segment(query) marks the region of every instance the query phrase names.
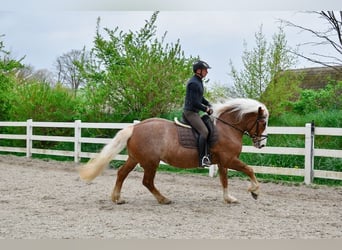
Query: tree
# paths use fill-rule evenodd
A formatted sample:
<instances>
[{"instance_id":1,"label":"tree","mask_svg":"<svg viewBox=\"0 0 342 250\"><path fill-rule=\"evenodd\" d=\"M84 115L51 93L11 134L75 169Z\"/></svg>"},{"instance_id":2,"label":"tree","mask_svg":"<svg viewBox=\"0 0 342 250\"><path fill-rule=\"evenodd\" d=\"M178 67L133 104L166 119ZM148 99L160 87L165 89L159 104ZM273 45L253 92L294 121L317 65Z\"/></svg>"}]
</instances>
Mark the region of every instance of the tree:
<instances>
[{"instance_id":1,"label":"tree","mask_svg":"<svg viewBox=\"0 0 342 250\"><path fill-rule=\"evenodd\" d=\"M160 40L156 35L156 27L155 23L159 12L155 12L140 30L135 32L131 31L126 33L122 31L117 27L113 30L108 28L104 28L106 37L101 34L100 25L100 19L98 19L96 34L94 42L94 47L91 51L89 63L80 68L86 83L84 90L84 94L86 105L86 113L90 112L94 115L111 115L117 119L144 119L150 117L158 116L180 106L183 101L185 89L185 83L190 74L192 58L186 58L179 42L169 44L165 44L166 31ZM105 119L103 116L98 119Z\"/></svg>"},{"instance_id":2,"label":"tree","mask_svg":"<svg viewBox=\"0 0 342 250\"><path fill-rule=\"evenodd\" d=\"M22 59L18 60L11 58L10 52L6 51L4 43L0 39L0 120L9 120L9 114L10 104L9 104L12 94L12 90L15 84L15 72L24 66L20 63Z\"/></svg>"},{"instance_id":3,"label":"tree","mask_svg":"<svg viewBox=\"0 0 342 250\"><path fill-rule=\"evenodd\" d=\"M0 74L2 75L9 74L15 70L23 67L23 64L22 66L21 62L24 58L24 57L18 60L11 58L11 56L9 51L5 50L5 46L3 42L3 41L0 40ZM0 35L0 38L4 36L2 35Z\"/></svg>"},{"instance_id":4,"label":"tree","mask_svg":"<svg viewBox=\"0 0 342 250\"><path fill-rule=\"evenodd\" d=\"M300 29L301 31L310 33L319 40L315 41L310 41L299 45L299 47L312 46L313 50L309 55L304 55L295 51L292 52L298 56L314 63L333 68L338 71L342 73L342 67L336 67L338 66L342 66L342 11L311 11L306 13L315 15L323 20L326 24L325 29L321 30L317 30L313 28L306 27L284 20L280 20L288 26ZM318 50L319 47L325 48L332 47L333 53L328 54L326 49L324 51L324 54L315 52L318 51L322 51L324 50Z\"/></svg>"},{"instance_id":5,"label":"tree","mask_svg":"<svg viewBox=\"0 0 342 250\"><path fill-rule=\"evenodd\" d=\"M257 99L264 90L266 86L267 82L266 75L265 76L267 64L266 60L267 56L266 51L267 43L264 35L262 32L262 25L259 30L256 34L255 32L255 37L256 47L251 51L247 51L247 44L248 43L244 42L244 47L245 49L243 53L242 59L244 70L238 73L230 60L231 71L231 75L234 81L234 89L238 97L247 97Z\"/></svg>"},{"instance_id":6,"label":"tree","mask_svg":"<svg viewBox=\"0 0 342 250\"><path fill-rule=\"evenodd\" d=\"M84 48L83 50L72 50L69 52L62 55L57 58L55 65L57 72L57 82L59 82L69 87L74 90L75 94L81 85L84 84L81 74L79 70L79 65L82 64L86 63L84 62L88 59L88 55Z\"/></svg>"},{"instance_id":7,"label":"tree","mask_svg":"<svg viewBox=\"0 0 342 250\"><path fill-rule=\"evenodd\" d=\"M231 90L235 96L252 98L255 99L260 99L260 98L270 83L279 73L288 69L296 63L296 58L289 53L289 49L284 31L282 27L278 27L278 33L274 34L272 43L268 44L262 30L262 24L259 30L255 35L256 47L249 51L247 48L247 42L244 43L245 49L243 53L242 60L244 67L242 71L238 72L233 65L232 61L230 61L231 73L234 83L233 89Z\"/></svg>"}]
</instances>

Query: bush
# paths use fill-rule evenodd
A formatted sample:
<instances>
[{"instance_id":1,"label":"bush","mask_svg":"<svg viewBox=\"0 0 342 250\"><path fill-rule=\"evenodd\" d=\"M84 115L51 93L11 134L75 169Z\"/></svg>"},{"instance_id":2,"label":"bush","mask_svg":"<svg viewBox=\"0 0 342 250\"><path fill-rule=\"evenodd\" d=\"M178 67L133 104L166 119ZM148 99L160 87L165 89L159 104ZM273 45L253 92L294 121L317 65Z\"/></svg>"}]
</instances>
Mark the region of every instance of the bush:
<instances>
[{"instance_id":1,"label":"bush","mask_svg":"<svg viewBox=\"0 0 342 250\"><path fill-rule=\"evenodd\" d=\"M77 113L74 111L77 106L77 100L69 89L67 89L59 85L53 88L46 84L47 83L34 82L26 84L17 85L14 90L14 94L11 102L10 119L14 121L25 121L28 119L32 119L36 121L67 122L77 120Z\"/></svg>"},{"instance_id":2,"label":"bush","mask_svg":"<svg viewBox=\"0 0 342 250\"><path fill-rule=\"evenodd\" d=\"M63 88L61 85L57 85L54 89L47 84L38 82L29 83L15 86L11 101L10 114L10 120L15 121L25 121L32 118L34 121L67 122L72 122L78 117L74 109L77 105L77 101L71 91L71 90ZM62 128L58 129L54 128L43 128L34 128L34 134L61 136L73 136L74 132L73 129ZM56 142L46 142L34 141L34 147L44 148L45 147L52 147L59 144ZM19 133L24 128L12 128L12 133Z\"/></svg>"},{"instance_id":3,"label":"bush","mask_svg":"<svg viewBox=\"0 0 342 250\"><path fill-rule=\"evenodd\" d=\"M342 81L339 82L331 81L323 88L318 90L306 89L301 91L299 100L293 103L289 103L289 106L292 106L292 111L298 114L303 114L317 111L328 110L338 110L342 108Z\"/></svg>"}]
</instances>

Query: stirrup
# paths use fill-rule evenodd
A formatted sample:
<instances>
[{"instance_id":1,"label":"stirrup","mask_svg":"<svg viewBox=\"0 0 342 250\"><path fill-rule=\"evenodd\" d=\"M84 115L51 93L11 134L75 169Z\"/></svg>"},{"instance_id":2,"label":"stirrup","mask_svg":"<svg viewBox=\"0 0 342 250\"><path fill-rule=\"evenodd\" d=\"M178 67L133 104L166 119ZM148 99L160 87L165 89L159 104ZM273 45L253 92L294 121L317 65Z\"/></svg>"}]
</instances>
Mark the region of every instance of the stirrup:
<instances>
[{"instance_id":1,"label":"stirrup","mask_svg":"<svg viewBox=\"0 0 342 250\"><path fill-rule=\"evenodd\" d=\"M202 159L201 164L202 167L209 167L211 164L210 158L208 156L204 156Z\"/></svg>"}]
</instances>

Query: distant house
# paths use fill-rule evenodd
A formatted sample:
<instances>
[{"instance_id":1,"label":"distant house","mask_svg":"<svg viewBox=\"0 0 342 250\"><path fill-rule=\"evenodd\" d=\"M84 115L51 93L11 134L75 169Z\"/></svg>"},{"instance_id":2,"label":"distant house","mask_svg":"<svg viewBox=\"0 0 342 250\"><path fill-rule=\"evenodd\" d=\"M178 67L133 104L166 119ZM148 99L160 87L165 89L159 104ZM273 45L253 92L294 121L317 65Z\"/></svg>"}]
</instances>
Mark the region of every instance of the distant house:
<instances>
[{"instance_id":1,"label":"distant house","mask_svg":"<svg viewBox=\"0 0 342 250\"><path fill-rule=\"evenodd\" d=\"M303 75L303 79L301 84L300 85L301 88L306 89L315 89L324 88L327 84L329 79L340 81L342 81L342 66L336 66L335 69L328 67L317 67L298 69L289 70L289 71Z\"/></svg>"}]
</instances>

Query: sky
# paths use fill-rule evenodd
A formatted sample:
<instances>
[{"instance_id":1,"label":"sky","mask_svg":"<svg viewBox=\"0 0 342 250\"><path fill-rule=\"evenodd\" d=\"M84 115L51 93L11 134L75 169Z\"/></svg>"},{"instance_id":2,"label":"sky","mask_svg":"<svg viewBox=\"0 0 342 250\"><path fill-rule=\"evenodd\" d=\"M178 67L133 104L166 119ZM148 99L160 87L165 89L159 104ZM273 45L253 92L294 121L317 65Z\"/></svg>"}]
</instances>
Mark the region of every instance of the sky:
<instances>
[{"instance_id":1,"label":"sky","mask_svg":"<svg viewBox=\"0 0 342 250\"><path fill-rule=\"evenodd\" d=\"M210 82L231 85L233 81L229 75L230 70L229 61L239 70L243 68L241 59L244 49L243 43L247 42L247 48L252 49L255 44L255 34L261 26L268 42L272 42L272 36L277 32L280 25L279 18L304 26L319 28L323 25L322 20L311 14L302 13L303 10L315 10L325 9L321 4L316 6L311 1L303 0L300 5L297 1L289 0L280 4L275 0L241 1L237 3L229 0L194 1L190 0L186 1L175 0L171 1L143 0L145 1L131 0L120 1L110 0L99 0L95 1L85 0L61 0L57 1L39 0L14 0L10 1L0 0L0 35L4 35L1 39L5 45L5 49L10 51L12 56L18 59L25 56L23 63L31 65L37 70L44 69L55 72L54 64L57 57L74 49L80 50L85 46L87 50L92 48L95 34L97 17L101 17L101 27L112 29L116 27L126 32L139 30L151 16L154 10L161 10L156 21L158 36L161 37L167 30L166 43L173 43L179 40L183 50L186 56L198 56L203 60L207 61L212 68L207 77ZM309 34L300 33L298 29L285 27L286 38L289 46L294 47L300 43L312 41L313 37ZM316 66L302 59L296 66L298 68ZM326 0L324 6L332 9L336 6L338 1ZM310 51L301 50L304 54Z\"/></svg>"}]
</instances>

